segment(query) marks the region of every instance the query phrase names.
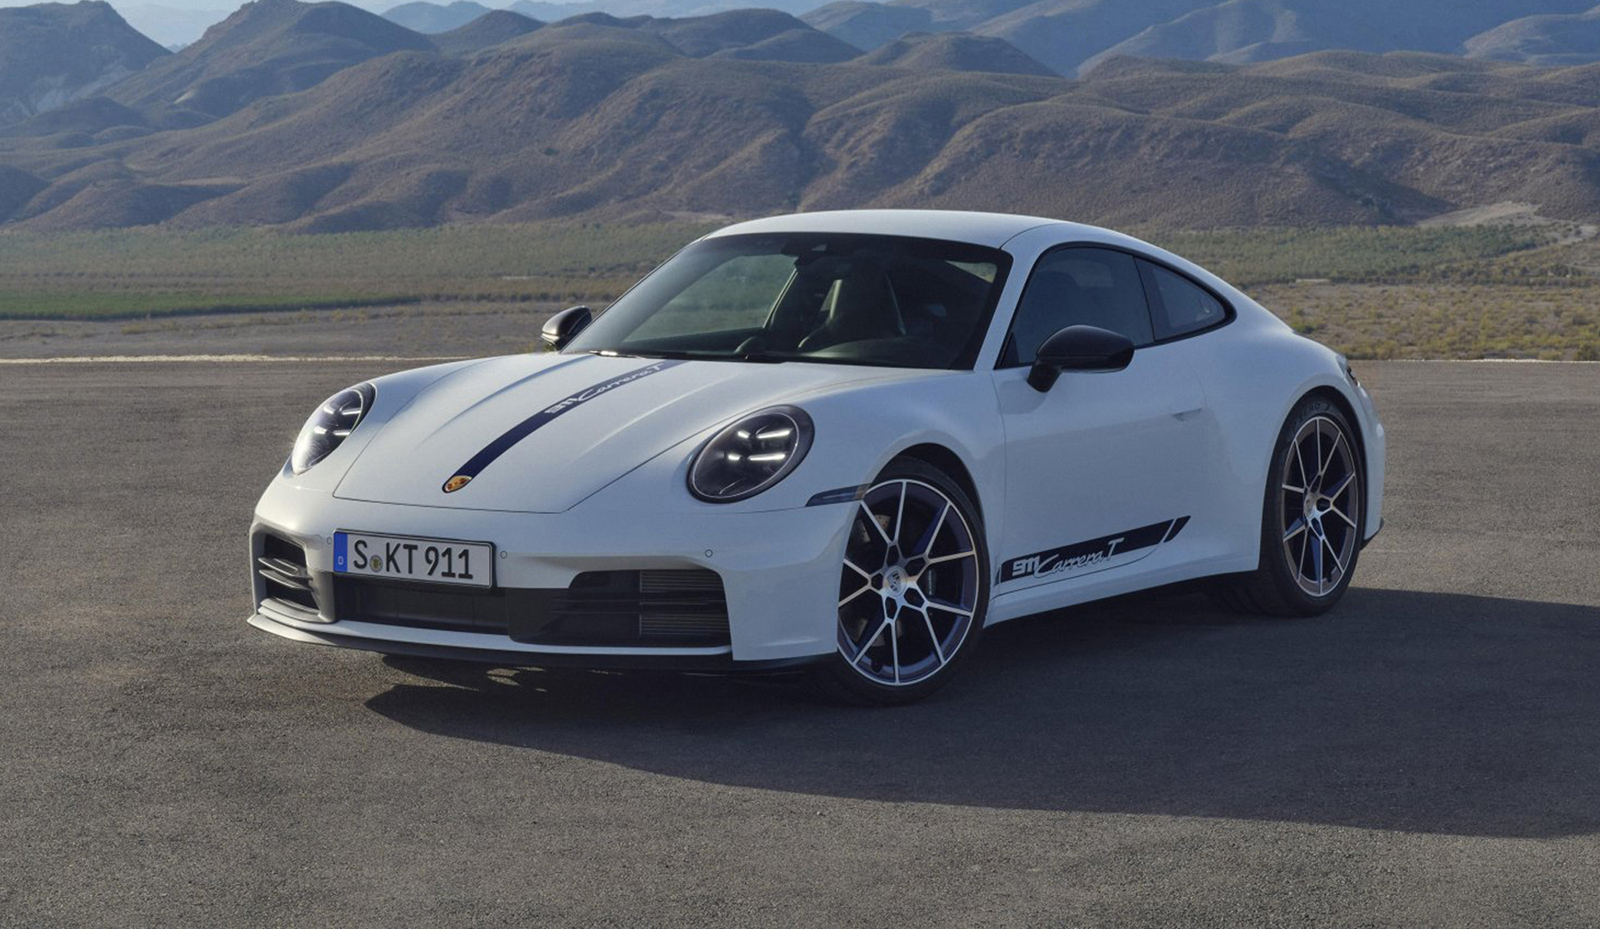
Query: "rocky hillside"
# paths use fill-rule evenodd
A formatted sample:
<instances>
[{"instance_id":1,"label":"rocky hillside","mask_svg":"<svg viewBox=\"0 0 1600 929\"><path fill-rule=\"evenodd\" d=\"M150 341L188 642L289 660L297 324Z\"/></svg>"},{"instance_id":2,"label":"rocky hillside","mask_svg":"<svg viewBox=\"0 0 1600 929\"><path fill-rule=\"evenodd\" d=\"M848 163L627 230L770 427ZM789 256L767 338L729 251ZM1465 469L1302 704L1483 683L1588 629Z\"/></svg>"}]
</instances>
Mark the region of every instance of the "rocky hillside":
<instances>
[{"instance_id":1,"label":"rocky hillside","mask_svg":"<svg viewBox=\"0 0 1600 929\"><path fill-rule=\"evenodd\" d=\"M166 50L130 27L107 2L86 2L71 5L54 3L20 8L0 8L0 126L18 122L99 92L169 54Z\"/></svg>"},{"instance_id":2,"label":"rocky hillside","mask_svg":"<svg viewBox=\"0 0 1600 929\"><path fill-rule=\"evenodd\" d=\"M507 10L495 10L451 30L431 36L434 47L444 54L467 55L509 42L543 27L544 23Z\"/></svg>"},{"instance_id":3,"label":"rocky hillside","mask_svg":"<svg viewBox=\"0 0 1600 929\"><path fill-rule=\"evenodd\" d=\"M574 216L617 219L748 215L798 208L928 206L1028 211L1114 223L1190 227L1404 222L1505 200L1533 204L1548 216L1600 218L1599 66L1551 69L1422 54L1319 53L1248 66L1112 58L1081 79L962 70L960 53L938 46L919 62L914 40L903 53L834 63L752 60L756 51L795 32L791 20L765 15L684 21L587 17L546 26L464 58L416 49L380 55L338 71L303 92L260 99L206 124L89 138L65 122L31 121L0 141L0 216L26 228L55 229L159 223L190 227L245 223L328 231ZM134 105L101 100L100 119L151 119Z\"/></svg>"},{"instance_id":4,"label":"rocky hillside","mask_svg":"<svg viewBox=\"0 0 1600 929\"><path fill-rule=\"evenodd\" d=\"M229 114L257 99L304 90L352 64L403 50L433 50L427 38L351 5L337 2L301 3L296 0L254 0L206 32L201 40L125 79L107 92L109 98L135 108L170 110L163 122L194 122Z\"/></svg>"},{"instance_id":5,"label":"rocky hillside","mask_svg":"<svg viewBox=\"0 0 1600 929\"><path fill-rule=\"evenodd\" d=\"M1090 55L1097 63L1077 79L1063 78L998 36L947 30L895 36L867 53L780 10L738 10L697 17L582 15L546 25L503 10L430 36L343 3L255 0L175 56L156 53L140 71L0 128L0 222L33 229L264 224L303 230L353 230L566 216L606 219L744 216L799 208L933 206L1038 212L1112 223L1182 227L1403 223L1512 201L1552 217L1600 221L1600 64L1553 68L1444 54L1325 51L1244 63ZM921 0L856 11L997 23L1013 0ZM105 19L103 4L23 10L58 23L32 43L46 48L82 17ZM1247 16L1225 30L1197 31L1231 47L1261 32ZM1461 32L1504 11L1484 0L1451 29ZM1106 48L1112 33L1078 33L1084 49ZM1138 9L1178 11L1193 0L1149 0ZM1100 0L1064 0L1057 13L1096 8ZM1536 22L1508 31L1522 37L1542 34ZM1279 0L1272 11L1297 10L1299 0ZM1279 16L1280 51L1293 45Z\"/></svg>"},{"instance_id":6,"label":"rocky hillside","mask_svg":"<svg viewBox=\"0 0 1600 929\"><path fill-rule=\"evenodd\" d=\"M804 15L807 22L861 48L873 49L909 32L967 31L1005 39L1062 74L1085 73L1101 61L1122 55L1242 63L1270 60L1319 50L1342 49L1376 52L1407 50L1456 54L1478 34L1532 14L1577 14L1593 6L1593 0L1313 0L938 0L891 0L887 3L839 0Z\"/></svg>"},{"instance_id":7,"label":"rocky hillside","mask_svg":"<svg viewBox=\"0 0 1600 929\"><path fill-rule=\"evenodd\" d=\"M491 8L469 0L457 0L443 5L418 1L395 6L383 13L384 18L414 31L426 34L444 33L461 28L491 12Z\"/></svg>"},{"instance_id":8,"label":"rocky hillside","mask_svg":"<svg viewBox=\"0 0 1600 929\"><path fill-rule=\"evenodd\" d=\"M1600 61L1600 5L1583 13L1563 15L1559 14L1534 15L1516 19L1473 37L1464 43L1466 54L1471 57L1554 66L1586 63Z\"/></svg>"},{"instance_id":9,"label":"rocky hillside","mask_svg":"<svg viewBox=\"0 0 1600 929\"><path fill-rule=\"evenodd\" d=\"M899 37L858 59L865 63L934 70L977 71L1045 76L1053 76L1054 72L1004 40L965 33L912 33Z\"/></svg>"}]
</instances>

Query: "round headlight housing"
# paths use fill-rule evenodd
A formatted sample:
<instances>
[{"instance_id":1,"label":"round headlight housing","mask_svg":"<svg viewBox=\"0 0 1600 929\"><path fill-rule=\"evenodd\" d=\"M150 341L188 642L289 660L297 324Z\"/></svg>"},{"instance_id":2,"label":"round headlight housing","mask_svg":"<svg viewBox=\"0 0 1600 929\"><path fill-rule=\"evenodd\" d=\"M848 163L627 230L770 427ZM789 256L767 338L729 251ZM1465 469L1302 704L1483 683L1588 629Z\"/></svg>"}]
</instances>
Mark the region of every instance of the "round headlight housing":
<instances>
[{"instance_id":1,"label":"round headlight housing","mask_svg":"<svg viewBox=\"0 0 1600 929\"><path fill-rule=\"evenodd\" d=\"M691 464L688 477L689 489L699 499L715 503L728 503L749 498L779 483L800 464L812 444L814 429L810 417L799 408L779 405L745 417L722 430L701 449Z\"/></svg>"},{"instance_id":2,"label":"round headlight housing","mask_svg":"<svg viewBox=\"0 0 1600 929\"><path fill-rule=\"evenodd\" d=\"M375 388L368 382L337 392L321 404L307 421L298 435L290 460L291 468L295 474L303 473L332 453L367 416L375 398Z\"/></svg>"}]
</instances>

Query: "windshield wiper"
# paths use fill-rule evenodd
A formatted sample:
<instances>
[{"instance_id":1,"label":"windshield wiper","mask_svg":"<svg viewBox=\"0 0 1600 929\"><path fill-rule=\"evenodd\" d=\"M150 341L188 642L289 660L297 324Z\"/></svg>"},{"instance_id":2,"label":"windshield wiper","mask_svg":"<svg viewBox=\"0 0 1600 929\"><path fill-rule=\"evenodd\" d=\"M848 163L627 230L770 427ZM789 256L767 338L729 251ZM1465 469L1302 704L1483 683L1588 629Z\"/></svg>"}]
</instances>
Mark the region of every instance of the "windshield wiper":
<instances>
[{"instance_id":1,"label":"windshield wiper","mask_svg":"<svg viewBox=\"0 0 1600 929\"><path fill-rule=\"evenodd\" d=\"M695 353L680 351L629 351L625 352L614 350L604 350L603 354L610 354L628 357L675 360L688 360L705 358L706 356Z\"/></svg>"},{"instance_id":2,"label":"windshield wiper","mask_svg":"<svg viewBox=\"0 0 1600 929\"><path fill-rule=\"evenodd\" d=\"M638 350L622 351L607 349L605 350L589 350L590 354L674 360L735 361L745 361L757 363L780 363L791 360L795 356L766 352L747 352L743 353L701 352L674 350Z\"/></svg>"},{"instance_id":3,"label":"windshield wiper","mask_svg":"<svg viewBox=\"0 0 1600 929\"><path fill-rule=\"evenodd\" d=\"M785 354L759 351L736 353L733 357L739 360L757 363L766 363L775 364L793 360L794 356Z\"/></svg>"}]
</instances>

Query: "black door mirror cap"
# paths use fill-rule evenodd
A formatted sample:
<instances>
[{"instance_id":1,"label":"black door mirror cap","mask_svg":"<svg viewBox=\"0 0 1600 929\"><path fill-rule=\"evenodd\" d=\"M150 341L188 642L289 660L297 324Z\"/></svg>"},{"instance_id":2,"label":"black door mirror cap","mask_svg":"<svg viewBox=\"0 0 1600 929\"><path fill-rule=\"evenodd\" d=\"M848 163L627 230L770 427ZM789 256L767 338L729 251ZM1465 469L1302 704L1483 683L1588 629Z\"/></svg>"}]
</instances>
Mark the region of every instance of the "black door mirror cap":
<instances>
[{"instance_id":1,"label":"black door mirror cap","mask_svg":"<svg viewBox=\"0 0 1600 929\"><path fill-rule=\"evenodd\" d=\"M1061 329L1046 339L1039 349L1028 377L1028 383L1041 393L1050 390L1062 371L1117 371L1126 368L1131 361L1135 348L1133 342L1125 335L1098 327L1083 325L1075 325Z\"/></svg>"},{"instance_id":2,"label":"black door mirror cap","mask_svg":"<svg viewBox=\"0 0 1600 929\"><path fill-rule=\"evenodd\" d=\"M592 310L587 305L577 305L552 315L543 325L540 332L541 339L550 350L559 351L572 341L574 337L592 322L593 316Z\"/></svg>"}]
</instances>

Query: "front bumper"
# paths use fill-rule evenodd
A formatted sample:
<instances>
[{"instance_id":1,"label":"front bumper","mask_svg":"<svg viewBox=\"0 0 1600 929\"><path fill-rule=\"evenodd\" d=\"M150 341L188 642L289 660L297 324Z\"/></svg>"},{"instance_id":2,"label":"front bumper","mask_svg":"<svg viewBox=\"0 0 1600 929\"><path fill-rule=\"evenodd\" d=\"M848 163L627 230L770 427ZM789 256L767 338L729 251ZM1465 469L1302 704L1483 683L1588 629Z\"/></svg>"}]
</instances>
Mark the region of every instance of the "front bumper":
<instances>
[{"instance_id":1,"label":"front bumper","mask_svg":"<svg viewBox=\"0 0 1600 929\"><path fill-rule=\"evenodd\" d=\"M644 514L588 501L564 513L534 514L401 505L349 500L275 480L258 505L253 530L252 573L255 610L250 624L284 638L398 654L485 660L504 665L576 666L705 671L780 670L831 654L836 648L834 622L841 561L850 521L849 506L839 504L734 514L713 506L655 521ZM563 590L585 572L711 570L721 578L728 619L727 642L719 645L559 645L517 641L503 632L432 628L364 621L360 615L341 615L333 596L333 535L337 530L493 543L496 549L495 587L510 592ZM319 591L314 609L285 608L276 588L255 569L268 534L302 548L310 586Z\"/></svg>"},{"instance_id":2,"label":"front bumper","mask_svg":"<svg viewBox=\"0 0 1600 929\"><path fill-rule=\"evenodd\" d=\"M340 627L332 625L312 629L290 621L267 608L249 617L249 623L256 628L293 641L356 649L401 656L476 661L503 667L527 666L613 670L641 670L702 673L778 673L803 671L820 663L827 655L756 661L735 661L727 652L712 655L650 654L637 653L618 655L578 652L570 653L505 648L503 637L480 636L487 641L483 645L435 644L391 638L382 639L331 631Z\"/></svg>"}]
</instances>

